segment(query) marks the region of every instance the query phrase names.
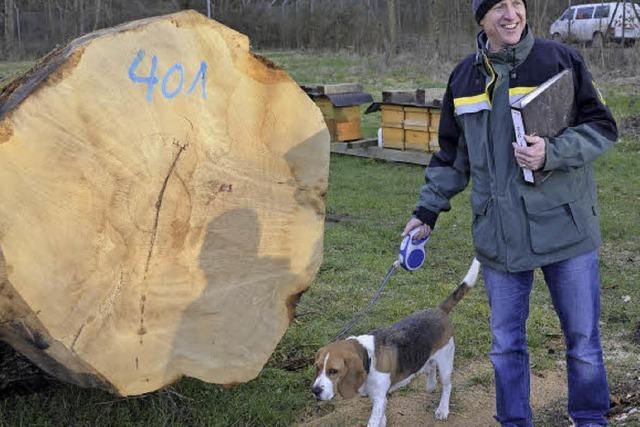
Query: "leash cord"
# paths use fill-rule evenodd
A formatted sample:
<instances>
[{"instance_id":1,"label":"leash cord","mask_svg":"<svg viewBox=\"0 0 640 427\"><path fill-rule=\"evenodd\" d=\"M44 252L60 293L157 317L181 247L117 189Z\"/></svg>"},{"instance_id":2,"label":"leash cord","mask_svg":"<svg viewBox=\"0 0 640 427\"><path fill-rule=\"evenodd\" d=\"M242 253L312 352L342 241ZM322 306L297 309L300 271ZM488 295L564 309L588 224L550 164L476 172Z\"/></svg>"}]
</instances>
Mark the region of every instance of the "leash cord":
<instances>
[{"instance_id":1,"label":"leash cord","mask_svg":"<svg viewBox=\"0 0 640 427\"><path fill-rule=\"evenodd\" d=\"M367 306L354 317L331 341L335 341L341 338L357 324L370 310L380 297L385 286L390 278L400 265L399 261L395 261L389 269L386 274L383 280L379 286L375 294Z\"/></svg>"}]
</instances>

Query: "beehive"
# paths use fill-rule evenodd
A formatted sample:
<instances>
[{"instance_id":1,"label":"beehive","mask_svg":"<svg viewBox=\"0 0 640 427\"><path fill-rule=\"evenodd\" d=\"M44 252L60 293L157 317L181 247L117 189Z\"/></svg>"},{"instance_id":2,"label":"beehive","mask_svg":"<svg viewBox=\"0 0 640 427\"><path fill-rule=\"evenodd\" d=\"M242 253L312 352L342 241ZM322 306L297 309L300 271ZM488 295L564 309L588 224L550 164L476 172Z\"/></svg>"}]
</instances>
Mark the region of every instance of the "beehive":
<instances>
[{"instance_id":1,"label":"beehive","mask_svg":"<svg viewBox=\"0 0 640 427\"><path fill-rule=\"evenodd\" d=\"M387 148L405 150L414 150L428 152L439 152L438 137L438 129L440 117L440 108L434 105L422 105L412 102L405 105L394 103L383 103L380 106L382 118L382 139L383 147ZM402 100L410 99L404 92L394 91L392 95L401 96ZM383 92L383 100L392 98L389 92Z\"/></svg>"},{"instance_id":2,"label":"beehive","mask_svg":"<svg viewBox=\"0 0 640 427\"><path fill-rule=\"evenodd\" d=\"M302 85L303 88L321 110L331 137L331 141L336 142L341 142L358 140L363 138L361 127L361 114L360 105L366 103L374 101L370 94L363 92L362 84L354 83L337 84Z\"/></svg>"}]
</instances>

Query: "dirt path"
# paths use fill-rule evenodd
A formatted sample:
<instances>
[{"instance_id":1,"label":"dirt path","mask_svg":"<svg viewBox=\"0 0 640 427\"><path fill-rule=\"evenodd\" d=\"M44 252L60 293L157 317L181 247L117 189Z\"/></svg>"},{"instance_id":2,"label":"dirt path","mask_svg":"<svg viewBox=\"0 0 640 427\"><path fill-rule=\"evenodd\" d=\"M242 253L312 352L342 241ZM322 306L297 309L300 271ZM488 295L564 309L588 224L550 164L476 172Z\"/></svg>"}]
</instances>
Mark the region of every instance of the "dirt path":
<instances>
[{"instance_id":1,"label":"dirt path","mask_svg":"<svg viewBox=\"0 0 640 427\"><path fill-rule=\"evenodd\" d=\"M487 358L461 364L455 361L449 419L445 422L436 421L434 415L440 396L440 387L433 393L426 393L424 376L415 379L409 386L390 394L386 413L389 427L437 426L442 427L478 427L499 426L493 417L495 413L495 399L493 369ZM603 340L604 352L612 401L612 407L609 414L609 427L640 427L640 327L639 323L636 341L630 341L625 334L609 335ZM531 400L536 427L567 427L572 425L567 413L566 366L563 360L557 360L553 368L531 376ZM347 402L338 398L311 409L298 420L297 427L366 426L371 407L369 398L355 398Z\"/></svg>"},{"instance_id":2,"label":"dirt path","mask_svg":"<svg viewBox=\"0 0 640 427\"><path fill-rule=\"evenodd\" d=\"M493 417L495 410L495 403L493 385L493 372L489 362L475 362L467 366L456 366L454 371L452 395L450 405L450 414L446 423L436 421L434 415L440 396L440 388L433 393L428 394L424 391L425 383L423 377L415 380L406 388L397 391L390 396L387 408L388 426L444 426L461 427L498 425ZM370 410L370 402L368 398L356 398L350 401L338 400L326 403L307 414L297 427L355 426L366 425ZM559 399L566 398L566 370L560 364L556 370L547 371L541 376L534 375L531 379L532 406L534 411L556 403ZM570 422L567 418L555 420L553 426L569 426Z\"/></svg>"}]
</instances>

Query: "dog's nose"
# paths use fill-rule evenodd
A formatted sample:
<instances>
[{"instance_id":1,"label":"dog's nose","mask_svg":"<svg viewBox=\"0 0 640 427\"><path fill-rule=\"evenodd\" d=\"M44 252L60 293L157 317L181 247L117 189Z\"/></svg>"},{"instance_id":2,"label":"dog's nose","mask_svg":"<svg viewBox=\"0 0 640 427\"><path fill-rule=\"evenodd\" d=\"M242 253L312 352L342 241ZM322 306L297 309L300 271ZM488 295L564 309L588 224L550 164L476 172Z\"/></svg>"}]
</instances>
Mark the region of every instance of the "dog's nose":
<instances>
[{"instance_id":1,"label":"dog's nose","mask_svg":"<svg viewBox=\"0 0 640 427\"><path fill-rule=\"evenodd\" d=\"M319 398L321 393L322 393L323 389L321 386L314 386L312 389L312 391L316 397L317 398Z\"/></svg>"}]
</instances>

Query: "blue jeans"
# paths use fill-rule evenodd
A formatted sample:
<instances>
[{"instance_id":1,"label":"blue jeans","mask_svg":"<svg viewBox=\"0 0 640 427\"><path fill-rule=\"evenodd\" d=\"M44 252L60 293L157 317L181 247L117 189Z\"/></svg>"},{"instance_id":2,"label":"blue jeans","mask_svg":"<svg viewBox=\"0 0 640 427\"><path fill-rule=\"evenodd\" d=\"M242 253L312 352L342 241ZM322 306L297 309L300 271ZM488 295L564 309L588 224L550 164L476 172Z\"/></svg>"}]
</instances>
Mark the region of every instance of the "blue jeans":
<instances>
[{"instance_id":1,"label":"blue jeans","mask_svg":"<svg viewBox=\"0 0 640 427\"><path fill-rule=\"evenodd\" d=\"M609 408L609 393L599 334L600 300L600 282L597 250L567 260L541 267L565 337L568 380L568 411L577 426L597 425L607 425L606 415ZM532 414L529 402L530 386L530 372L527 345L526 323L529 313L529 296L532 288L533 271L514 273L502 272L483 266L483 276L491 310L490 324L493 337L492 349L490 355L495 371L497 419L503 426L532 426Z\"/></svg>"}]
</instances>

